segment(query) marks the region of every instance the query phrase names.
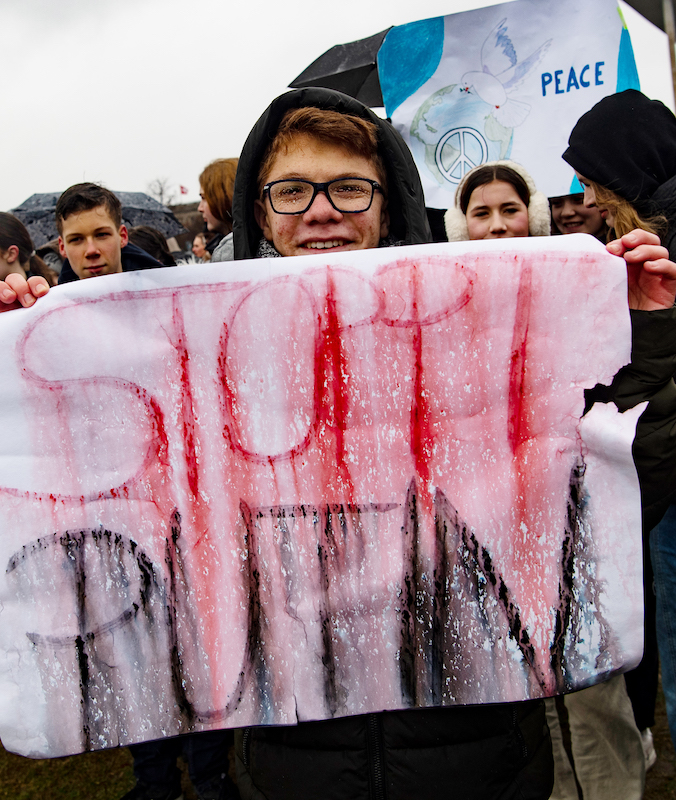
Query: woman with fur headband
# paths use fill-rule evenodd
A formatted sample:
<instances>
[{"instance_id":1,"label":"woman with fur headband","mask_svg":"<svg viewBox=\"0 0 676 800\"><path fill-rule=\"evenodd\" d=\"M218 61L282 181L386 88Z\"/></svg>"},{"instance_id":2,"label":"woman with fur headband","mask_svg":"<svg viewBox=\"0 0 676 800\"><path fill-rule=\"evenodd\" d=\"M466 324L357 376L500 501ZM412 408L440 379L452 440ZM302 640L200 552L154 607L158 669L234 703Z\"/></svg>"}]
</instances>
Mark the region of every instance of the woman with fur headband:
<instances>
[{"instance_id":1,"label":"woman with fur headband","mask_svg":"<svg viewBox=\"0 0 676 800\"><path fill-rule=\"evenodd\" d=\"M447 211L445 217L446 230L449 241L459 241L526 236L544 236L550 234L550 213L547 198L537 190L531 177L522 166L512 161L505 160L491 162L477 167L466 174L461 181L455 194L455 206Z\"/></svg>"}]
</instances>

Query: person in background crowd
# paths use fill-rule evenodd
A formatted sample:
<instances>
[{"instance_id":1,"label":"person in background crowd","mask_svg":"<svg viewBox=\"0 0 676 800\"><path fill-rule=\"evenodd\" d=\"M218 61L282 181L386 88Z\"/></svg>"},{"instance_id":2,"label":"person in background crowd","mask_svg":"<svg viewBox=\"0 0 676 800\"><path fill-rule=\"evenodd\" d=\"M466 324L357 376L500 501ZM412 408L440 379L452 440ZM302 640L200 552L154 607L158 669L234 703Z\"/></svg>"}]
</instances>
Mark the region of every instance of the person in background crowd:
<instances>
[{"instance_id":1,"label":"person in background crowd","mask_svg":"<svg viewBox=\"0 0 676 800\"><path fill-rule=\"evenodd\" d=\"M645 766L641 735L635 722L623 674L581 691L546 701L548 723L552 739L555 767L552 800L578 800L578 785L585 800L638 800L642 796L645 779ZM551 222L549 205L544 195L538 192L531 177L522 166L512 162L493 162L475 168L464 176L456 191L455 206L446 213L446 225L449 238L455 241L526 236L549 236ZM566 221L576 216L575 205L567 197L557 198L556 209ZM586 222L594 219L594 208L578 216ZM572 762L564 745L569 738L572 744ZM597 217L607 231L601 215Z\"/></svg>"},{"instance_id":2,"label":"person in background crowd","mask_svg":"<svg viewBox=\"0 0 676 800\"><path fill-rule=\"evenodd\" d=\"M206 246L211 261L221 261L232 260L232 202L238 159L234 158L216 159L208 165L199 176L201 201L197 209L202 215L207 229L212 236Z\"/></svg>"},{"instance_id":3,"label":"person in background crowd","mask_svg":"<svg viewBox=\"0 0 676 800\"><path fill-rule=\"evenodd\" d=\"M156 229L149 226L135 226L129 230L129 241L149 254L164 266L176 266L176 261L169 250L166 239L161 232Z\"/></svg>"},{"instance_id":4,"label":"person in background crowd","mask_svg":"<svg viewBox=\"0 0 676 800\"><path fill-rule=\"evenodd\" d=\"M35 276L43 277L50 286L55 286L59 276L35 253L32 241L28 232L24 225L18 218L7 212L0 212L0 280L4 280L10 274L17 274L24 278Z\"/></svg>"},{"instance_id":5,"label":"person in background crowd","mask_svg":"<svg viewBox=\"0 0 676 800\"><path fill-rule=\"evenodd\" d=\"M605 98L579 119L570 135L568 148L562 156L574 169L584 189L585 206L589 209L596 208L608 227L611 239L638 228L649 232L667 248L671 259L676 259L676 116L660 102L651 100L637 90L628 90ZM676 481L672 481L672 502L662 520L643 528L646 614L644 659L638 669L626 676L637 724L643 734L647 762L650 766L656 759L650 728L653 724L658 674L657 645L661 662L662 681L672 740L676 745L676 505L672 505L676 493ZM657 471L669 473L668 452L653 454Z\"/></svg>"},{"instance_id":6,"label":"person in background crowd","mask_svg":"<svg viewBox=\"0 0 676 800\"><path fill-rule=\"evenodd\" d=\"M55 211L60 253L65 258L59 278L59 284L105 275L158 267L163 265L142 249L130 243L126 226L122 222L121 206L117 197L107 189L94 183L82 183L69 187L58 199Z\"/></svg>"},{"instance_id":7,"label":"person in background crowd","mask_svg":"<svg viewBox=\"0 0 676 800\"><path fill-rule=\"evenodd\" d=\"M206 248L206 237L204 233L199 233L194 237L191 250L194 256L202 262L207 262L211 259L211 255Z\"/></svg>"},{"instance_id":8,"label":"person in background crowd","mask_svg":"<svg viewBox=\"0 0 676 800\"><path fill-rule=\"evenodd\" d=\"M552 220L552 234L589 233L604 243L608 240L608 228L597 207L585 205L583 192L549 198Z\"/></svg>"}]
</instances>

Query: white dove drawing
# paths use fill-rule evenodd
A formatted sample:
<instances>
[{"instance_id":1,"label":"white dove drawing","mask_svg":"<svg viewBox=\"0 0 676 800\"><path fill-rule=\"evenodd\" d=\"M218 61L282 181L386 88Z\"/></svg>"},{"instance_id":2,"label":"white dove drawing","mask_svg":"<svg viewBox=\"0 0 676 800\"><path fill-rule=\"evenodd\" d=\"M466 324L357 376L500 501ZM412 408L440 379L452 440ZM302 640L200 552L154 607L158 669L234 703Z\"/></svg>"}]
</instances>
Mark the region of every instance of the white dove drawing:
<instances>
[{"instance_id":1,"label":"white dove drawing","mask_svg":"<svg viewBox=\"0 0 676 800\"><path fill-rule=\"evenodd\" d=\"M519 62L512 42L507 33L506 17L495 26L486 38L481 49L481 71L468 71L461 78L461 90L469 93L473 91L484 101L493 107L492 116L504 127L511 128L522 124L530 112L530 105L511 97L512 92L520 86L531 71L541 60L550 46L552 39L546 41L527 58Z\"/></svg>"}]
</instances>

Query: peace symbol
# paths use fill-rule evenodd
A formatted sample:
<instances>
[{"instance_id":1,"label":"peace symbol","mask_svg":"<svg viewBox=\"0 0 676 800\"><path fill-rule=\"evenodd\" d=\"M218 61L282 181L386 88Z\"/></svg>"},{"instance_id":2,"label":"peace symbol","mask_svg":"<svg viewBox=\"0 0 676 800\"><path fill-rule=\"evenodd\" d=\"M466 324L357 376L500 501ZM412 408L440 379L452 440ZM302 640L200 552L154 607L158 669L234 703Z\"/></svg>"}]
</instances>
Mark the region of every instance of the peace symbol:
<instances>
[{"instance_id":1,"label":"peace symbol","mask_svg":"<svg viewBox=\"0 0 676 800\"><path fill-rule=\"evenodd\" d=\"M475 167L486 162L488 155L488 146L483 136L473 128L467 127L459 127L449 131L441 138L436 147L435 154L435 162L440 172L448 182L458 185L465 174ZM458 151L458 155L449 167L445 167L442 160L442 153L444 146L449 142L453 148ZM472 158L469 153L475 154L478 146L480 154L479 158Z\"/></svg>"}]
</instances>

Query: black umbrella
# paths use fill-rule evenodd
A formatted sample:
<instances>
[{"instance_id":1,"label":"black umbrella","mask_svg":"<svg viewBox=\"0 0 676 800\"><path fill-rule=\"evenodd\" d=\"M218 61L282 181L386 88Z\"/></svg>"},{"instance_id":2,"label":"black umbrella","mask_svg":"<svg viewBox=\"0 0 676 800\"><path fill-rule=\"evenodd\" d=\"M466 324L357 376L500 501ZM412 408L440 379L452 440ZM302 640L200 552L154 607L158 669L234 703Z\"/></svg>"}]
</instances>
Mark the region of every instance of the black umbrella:
<instances>
[{"instance_id":1,"label":"black umbrella","mask_svg":"<svg viewBox=\"0 0 676 800\"><path fill-rule=\"evenodd\" d=\"M322 87L340 91L360 101L368 106L375 107L384 106L378 75L376 59L377 53L391 27L372 36L349 43L334 46L318 58L293 81L289 84L291 88L302 88L312 86Z\"/></svg>"},{"instance_id":2,"label":"black umbrella","mask_svg":"<svg viewBox=\"0 0 676 800\"><path fill-rule=\"evenodd\" d=\"M143 192L121 192L115 192L122 205L123 223L129 227L146 225L157 229L167 238L187 232L169 208ZM55 205L61 193L44 193L33 195L10 212L25 224L31 236L35 247L39 247L58 236L55 219Z\"/></svg>"}]
</instances>

